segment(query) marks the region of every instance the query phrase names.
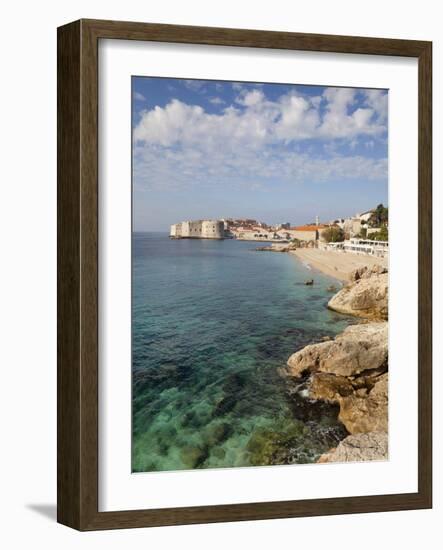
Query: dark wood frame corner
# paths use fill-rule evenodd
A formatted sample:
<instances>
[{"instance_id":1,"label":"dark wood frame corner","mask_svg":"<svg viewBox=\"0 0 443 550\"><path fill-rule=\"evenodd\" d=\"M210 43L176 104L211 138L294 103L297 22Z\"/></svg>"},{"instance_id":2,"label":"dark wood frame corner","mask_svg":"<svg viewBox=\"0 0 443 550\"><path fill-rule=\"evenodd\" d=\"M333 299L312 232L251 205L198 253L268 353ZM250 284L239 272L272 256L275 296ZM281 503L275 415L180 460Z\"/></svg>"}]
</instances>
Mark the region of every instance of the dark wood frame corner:
<instances>
[{"instance_id":1,"label":"dark wood frame corner","mask_svg":"<svg viewBox=\"0 0 443 550\"><path fill-rule=\"evenodd\" d=\"M432 287L432 172L432 46L431 42L386 39L166 25L92 20L80 20L58 28L58 522L80 530L91 530L338 514L430 508L432 504L432 419L431 415ZM97 219L98 205L98 40L104 38L312 51L413 57L418 58L419 74L419 165L418 170L419 192L419 388L418 493L193 507L109 512L98 512L98 223Z\"/></svg>"}]
</instances>

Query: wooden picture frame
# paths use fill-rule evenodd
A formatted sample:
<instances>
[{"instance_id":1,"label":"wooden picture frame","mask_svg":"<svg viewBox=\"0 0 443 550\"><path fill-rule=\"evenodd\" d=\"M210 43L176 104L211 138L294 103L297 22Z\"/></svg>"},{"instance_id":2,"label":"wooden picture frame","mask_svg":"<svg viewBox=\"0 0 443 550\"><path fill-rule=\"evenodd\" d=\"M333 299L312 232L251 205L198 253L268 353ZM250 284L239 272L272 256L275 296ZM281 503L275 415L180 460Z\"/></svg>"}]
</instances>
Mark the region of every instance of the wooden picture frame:
<instances>
[{"instance_id":1,"label":"wooden picture frame","mask_svg":"<svg viewBox=\"0 0 443 550\"><path fill-rule=\"evenodd\" d=\"M80 530L92 530L341 514L430 508L432 504L431 336L432 332L432 237L431 233L432 171L432 46L431 42L372 38L322 35L93 20L80 20L58 28L58 522ZM418 453L418 493L286 501L109 512L98 512L98 123L98 43L100 39L132 40L342 53L413 57L418 59L419 115L418 125L419 237L419 262Z\"/></svg>"}]
</instances>

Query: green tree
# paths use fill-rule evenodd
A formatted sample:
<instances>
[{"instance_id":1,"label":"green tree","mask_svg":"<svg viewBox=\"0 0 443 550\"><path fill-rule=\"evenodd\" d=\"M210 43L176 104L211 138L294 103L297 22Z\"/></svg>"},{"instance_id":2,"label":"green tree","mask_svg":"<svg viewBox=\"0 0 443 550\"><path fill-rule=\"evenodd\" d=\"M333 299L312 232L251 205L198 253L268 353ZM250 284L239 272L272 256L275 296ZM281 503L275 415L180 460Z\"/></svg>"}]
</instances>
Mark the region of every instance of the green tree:
<instances>
[{"instance_id":1,"label":"green tree","mask_svg":"<svg viewBox=\"0 0 443 550\"><path fill-rule=\"evenodd\" d=\"M388 225L388 208L383 205L384 204L379 204L376 208L371 215L368 222L371 227L380 227Z\"/></svg>"},{"instance_id":2,"label":"green tree","mask_svg":"<svg viewBox=\"0 0 443 550\"><path fill-rule=\"evenodd\" d=\"M321 235L322 239L329 243L332 242L340 242L344 241L345 237L344 230L337 226L330 226L322 231Z\"/></svg>"},{"instance_id":3,"label":"green tree","mask_svg":"<svg viewBox=\"0 0 443 550\"><path fill-rule=\"evenodd\" d=\"M388 228L385 226L383 226L379 229L381 230L376 233L371 233L369 237L371 240L382 241L388 241Z\"/></svg>"}]
</instances>

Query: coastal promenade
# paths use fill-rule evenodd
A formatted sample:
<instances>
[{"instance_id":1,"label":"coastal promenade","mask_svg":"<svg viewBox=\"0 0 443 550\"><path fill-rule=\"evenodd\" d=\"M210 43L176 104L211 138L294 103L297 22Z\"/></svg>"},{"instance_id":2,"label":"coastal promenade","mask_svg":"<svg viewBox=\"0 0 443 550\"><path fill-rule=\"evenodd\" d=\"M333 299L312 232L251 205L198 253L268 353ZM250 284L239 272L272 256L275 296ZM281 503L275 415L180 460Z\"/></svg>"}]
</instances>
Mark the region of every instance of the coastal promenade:
<instances>
[{"instance_id":1,"label":"coastal promenade","mask_svg":"<svg viewBox=\"0 0 443 550\"><path fill-rule=\"evenodd\" d=\"M348 282L352 274L355 270L366 266L371 267L375 265L379 265L384 267L388 267L388 262L387 258L381 258L368 255L363 255L334 251L330 251L306 248L298 248L295 250L291 250L290 253L296 256L304 263L342 281Z\"/></svg>"}]
</instances>

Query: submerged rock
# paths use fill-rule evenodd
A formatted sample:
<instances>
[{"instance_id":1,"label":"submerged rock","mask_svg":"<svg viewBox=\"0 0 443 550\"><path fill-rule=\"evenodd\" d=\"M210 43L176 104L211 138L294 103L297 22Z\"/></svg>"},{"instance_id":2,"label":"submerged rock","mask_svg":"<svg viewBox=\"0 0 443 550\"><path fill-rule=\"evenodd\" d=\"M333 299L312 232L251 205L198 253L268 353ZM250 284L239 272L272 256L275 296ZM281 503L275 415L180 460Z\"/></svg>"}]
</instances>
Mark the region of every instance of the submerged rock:
<instances>
[{"instance_id":1,"label":"submerged rock","mask_svg":"<svg viewBox=\"0 0 443 550\"><path fill-rule=\"evenodd\" d=\"M271 246L268 246L258 247L254 250L259 251L281 252L288 252L293 248L287 244L276 243L272 243Z\"/></svg>"},{"instance_id":2,"label":"submerged rock","mask_svg":"<svg viewBox=\"0 0 443 550\"><path fill-rule=\"evenodd\" d=\"M232 373L227 375L225 380L223 384L223 391L231 396L233 393L237 393L244 389L247 383L247 379L245 375L241 373Z\"/></svg>"},{"instance_id":3,"label":"submerged rock","mask_svg":"<svg viewBox=\"0 0 443 550\"><path fill-rule=\"evenodd\" d=\"M373 319L388 319L388 273L381 274L373 274L366 278L362 277L347 285L331 298L327 307L340 313Z\"/></svg>"},{"instance_id":4,"label":"submerged rock","mask_svg":"<svg viewBox=\"0 0 443 550\"><path fill-rule=\"evenodd\" d=\"M388 456L388 436L386 432L372 432L361 434L348 436L335 448L324 454L318 459L317 463L343 462L360 461L387 460Z\"/></svg>"},{"instance_id":5,"label":"submerged rock","mask_svg":"<svg viewBox=\"0 0 443 550\"><path fill-rule=\"evenodd\" d=\"M222 460L224 459L226 455L226 451L220 446L219 446L212 448L212 452L211 454L215 457L220 460Z\"/></svg>"},{"instance_id":6,"label":"submerged rock","mask_svg":"<svg viewBox=\"0 0 443 550\"><path fill-rule=\"evenodd\" d=\"M209 446L212 447L224 441L229 438L232 433L232 426L224 421L223 423L215 424L214 423L209 425L206 431L206 440Z\"/></svg>"},{"instance_id":7,"label":"submerged rock","mask_svg":"<svg viewBox=\"0 0 443 550\"><path fill-rule=\"evenodd\" d=\"M336 442L335 433L334 429L330 429L329 434L326 429L320 434L314 434L310 426L296 421L291 425L282 425L282 430L272 428L259 427L254 430L246 446L246 450L249 454L249 462L254 465L290 464L312 462L318 455L316 450L318 447L327 448Z\"/></svg>"},{"instance_id":8,"label":"submerged rock","mask_svg":"<svg viewBox=\"0 0 443 550\"><path fill-rule=\"evenodd\" d=\"M202 465L209 456L207 447L190 446L186 446L181 449L180 456L182 461L187 468L197 468Z\"/></svg>"},{"instance_id":9,"label":"submerged rock","mask_svg":"<svg viewBox=\"0 0 443 550\"><path fill-rule=\"evenodd\" d=\"M237 397L234 395L227 395L220 400L215 407L212 414L213 418L221 417L227 414L233 410L237 404Z\"/></svg>"}]
</instances>

